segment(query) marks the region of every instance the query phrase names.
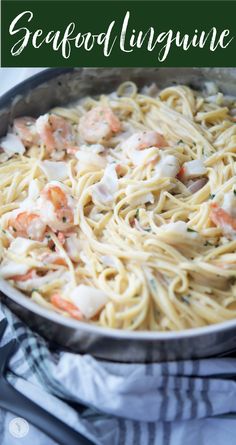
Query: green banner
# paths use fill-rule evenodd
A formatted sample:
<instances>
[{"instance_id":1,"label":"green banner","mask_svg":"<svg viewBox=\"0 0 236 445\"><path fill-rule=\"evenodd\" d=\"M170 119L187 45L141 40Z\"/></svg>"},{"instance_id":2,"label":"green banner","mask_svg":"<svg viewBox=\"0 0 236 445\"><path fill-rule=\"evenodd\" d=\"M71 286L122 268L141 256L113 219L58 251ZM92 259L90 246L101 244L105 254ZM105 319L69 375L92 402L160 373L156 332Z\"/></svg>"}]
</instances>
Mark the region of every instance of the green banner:
<instances>
[{"instance_id":1,"label":"green banner","mask_svg":"<svg viewBox=\"0 0 236 445\"><path fill-rule=\"evenodd\" d=\"M145 67L176 66L222 66L227 67L235 65L236 45L236 2L231 0L227 1L138 1L105 1L46 0L34 1L2 0L1 29L1 66L15 67L66 66L74 67L85 66L141 66Z\"/></svg>"}]
</instances>

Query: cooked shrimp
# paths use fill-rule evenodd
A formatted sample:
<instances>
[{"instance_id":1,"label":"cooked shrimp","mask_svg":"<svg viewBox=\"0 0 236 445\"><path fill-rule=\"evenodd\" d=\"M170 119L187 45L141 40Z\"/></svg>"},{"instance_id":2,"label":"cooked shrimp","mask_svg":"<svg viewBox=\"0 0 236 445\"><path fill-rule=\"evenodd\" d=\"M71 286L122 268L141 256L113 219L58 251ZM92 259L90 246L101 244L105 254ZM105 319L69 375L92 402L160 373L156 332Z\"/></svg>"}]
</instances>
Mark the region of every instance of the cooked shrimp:
<instances>
[{"instance_id":1,"label":"cooked shrimp","mask_svg":"<svg viewBox=\"0 0 236 445\"><path fill-rule=\"evenodd\" d=\"M42 255L41 260L45 263L49 264L53 264L57 265L66 266L67 264L64 258L61 257L58 253L54 252L50 253L46 253Z\"/></svg>"},{"instance_id":2,"label":"cooked shrimp","mask_svg":"<svg viewBox=\"0 0 236 445\"><path fill-rule=\"evenodd\" d=\"M57 231L64 231L69 229L73 225L74 217L73 208L74 202L72 198L67 190L67 188L57 181L53 181L48 183L41 192L41 197L39 202L40 210L40 215L45 224L47 224L52 230Z\"/></svg>"},{"instance_id":3,"label":"cooked shrimp","mask_svg":"<svg viewBox=\"0 0 236 445\"><path fill-rule=\"evenodd\" d=\"M43 240L46 229L46 225L41 219L39 215L33 213L25 212L21 212L14 217L9 219L8 226L10 231L14 237L20 237L27 238L39 241Z\"/></svg>"},{"instance_id":4,"label":"cooked shrimp","mask_svg":"<svg viewBox=\"0 0 236 445\"><path fill-rule=\"evenodd\" d=\"M66 238L63 232L58 232L57 237L59 242L63 245L64 245Z\"/></svg>"},{"instance_id":5,"label":"cooked shrimp","mask_svg":"<svg viewBox=\"0 0 236 445\"><path fill-rule=\"evenodd\" d=\"M179 181L184 182L185 174L185 168L186 167L182 166L179 171L177 175L178 176L176 176Z\"/></svg>"},{"instance_id":6,"label":"cooked shrimp","mask_svg":"<svg viewBox=\"0 0 236 445\"><path fill-rule=\"evenodd\" d=\"M113 133L118 133L121 129L121 124L118 118L109 107L97 106L88 112L80 119L79 128L79 132L81 136L86 142L91 143L98 143L103 140L111 137Z\"/></svg>"},{"instance_id":7,"label":"cooked shrimp","mask_svg":"<svg viewBox=\"0 0 236 445\"><path fill-rule=\"evenodd\" d=\"M40 142L40 138L38 133L37 132L35 124L37 120L31 117L22 117L20 118L16 118L14 121L13 126L13 130L16 135L18 135L22 142L26 148L30 148L33 145L38 145Z\"/></svg>"},{"instance_id":8,"label":"cooked shrimp","mask_svg":"<svg viewBox=\"0 0 236 445\"><path fill-rule=\"evenodd\" d=\"M83 316L79 309L72 303L64 299L58 294L57 293L52 295L50 300L51 304L60 309L63 311L65 311L73 318L74 318L78 320L82 320L83 318Z\"/></svg>"},{"instance_id":9,"label":"cooked shrimp","mask_svg":"<svg viewBox=\"0 0 236 445\"><path fill-rule=\"evenodd\" d=\"M48 152L52 152L56 150L70 149L71 150L75 148L74 139L71 126L67 120L61 117L54 114L46 114L39 117L36 122L36 127L42 141L45 145Z\"/></svg>"},{"instance_id":10,"label":"cooked shrimp","mask_svg":"<svg viewBox=\"0 0 236 445\"><path fill-rule=\"evenodd\" d=\"M67 266L67 265L66 261L61 257L59 256L53 260L52 263L57 265L66 266Z\"/></svg>"},{"instance_id":11,"label":"cooked shrimp","mask_svg":"<svg viewBox=\"0 0 236 445\"><path fill-rule=\"evenodd\" d=\"M220 226L225 234L232 234L232 232L236 232L236 218L232 217L229 213L222 208L221 209L217 203L212 203L211 206L211 211L210 216L211 220L215 225Z\"/></svg>"},{"instance_id":12,"label":"cooked shrimp","mask_svg":"<svg viewBox=\"0 0 236 445\"><path fill-rule=\"evenodd\" d=\"M142 150L147 148L154 147L162 148L168 145L163 135L155 131L144 131L140 132L137 132L130 136L127 140L122 143L121 147L122 149L127 151L132 150Z\"/></svg>"},{"instance_id":13,"label":"cooked shrimp","mask_svg":"<svg viewBox=\"0 0 236 445\"><path fill-rule=\"evenodd\" d=\"M10 278L15 281L19 281L23 282L33 278L35 275L35 271L33 270L31 270L26 273L22 275L15 275Z\"/></svg>"}]
</instances>

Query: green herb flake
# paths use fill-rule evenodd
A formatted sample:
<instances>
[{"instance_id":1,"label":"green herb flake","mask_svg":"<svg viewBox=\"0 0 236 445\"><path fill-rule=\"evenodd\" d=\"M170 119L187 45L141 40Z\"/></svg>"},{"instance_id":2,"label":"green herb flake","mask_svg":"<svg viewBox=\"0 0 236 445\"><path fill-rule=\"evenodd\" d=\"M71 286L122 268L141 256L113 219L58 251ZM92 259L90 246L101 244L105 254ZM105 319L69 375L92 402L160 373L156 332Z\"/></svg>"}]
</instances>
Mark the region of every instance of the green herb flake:
<instances>
[{"instance_id":1,"label":"green herb flake","mask_svg":"<svg viewBox=\"0 0 236 445\"><path fill-rule=\"evenodd\" d=\"M153 290L156 291L156 283L154 279L150 279L150 285Z\"/></svg>"},{"instance_id":2,"label":"green herb flake","mask_svg":"<svg viewBox=\"0 0 236 445\"><path fill-rule=\"evenodd\" d=\"M234 195L236 195L236 189L233 190Z\"/></svg>"},{"instance_id":3,"label":"green herb flake","mask_svg":"<svg viewBox=\"0 0 236 445\"><path fill-rule=\"evenodd\" d=\"M188 296L182 296L181 299L182 302L188 305L190 305L190 300L189 302L190 297L189 294Z\"/></svg>"},{"instance_id":4,"label":"green herb flake","mask_svg":"<svg viewBox=\"0 0 236 445\"><path fill-rule=\"evenodd\" d=\"M5 231L7 230L1 229L4 234L8 233Z\"/></svg>"},{"instance_id":5,"label":"green herb flake","mask_svg":"<svg viewBox=\"0 0 236 445\"><path fill-rule=\"evenodd\" d=\"M208 241L207 240L204 244L204 246L212 246L212 244Z\"/></svg>"},{"instance_id":6,"label":"green herb flake","mask_svg":"<svg viewBox=\"0 0 236 445\"><path fill-rule=\"evenodd\" d=\"M31 290L32 294L34 292L38 292L40 290L37 288L32 288L32 292Z\"/></svg>"},{"instance_id":7,"label":"green herb flake","mask_svg":"<svg viewBox=\"0 0 236 445\"><path fill-rule=\"evenodd\" d=\"M139 222L139 213L140 209L137 209L135 213L135 217Z\"/></svg>"},{"instance_id":8,"label":"green herb flake","mask_svg":"<svg viewBox=\"0 0 236 445\"><path fill-rule=\"evenodd\" d=\"M209 197L209 199L212 199L210 200L214 199L215 195L216 194L210 194Z\"/></svg>"},{"instance_id":9,"label":"green herb flake","mask_svg":"<svg viewBox=\"0 0 236 445\"><path fill-rule=\"evenodd\" d=\"M64 215L62 218L63 223L66 223L67 221L67 219Z\"/></svg>"},{"instance_id":10,"label":"green herb flake","mask_svg":"<svg viewBox=\"0 0 236 445\"><path fill-rule=\"evenodd\" d=\"M12 227L13 231L16 232L17 232L17 229L14 227Z\"/></svg>"},{"instance_id":11,"label":"green herb flake","mask_svg":"<svg viewBox=\"0 0 236 445\"><path fill-rule=\"evenodd\" d=\"M184 142L181 138L179 141L178 139L177 145L185 143Z\"/></svg>"},{"instance_id":12,"label":"green herb flake","mask_svg":"<svg viewBox=\"0 0 236 445\"><path fill-rule=\"evenodd\" d=\"M187 228L187 232L190 232L197 233L197 231L193 229L189 228Z\"/></svg>"}]
</instances>

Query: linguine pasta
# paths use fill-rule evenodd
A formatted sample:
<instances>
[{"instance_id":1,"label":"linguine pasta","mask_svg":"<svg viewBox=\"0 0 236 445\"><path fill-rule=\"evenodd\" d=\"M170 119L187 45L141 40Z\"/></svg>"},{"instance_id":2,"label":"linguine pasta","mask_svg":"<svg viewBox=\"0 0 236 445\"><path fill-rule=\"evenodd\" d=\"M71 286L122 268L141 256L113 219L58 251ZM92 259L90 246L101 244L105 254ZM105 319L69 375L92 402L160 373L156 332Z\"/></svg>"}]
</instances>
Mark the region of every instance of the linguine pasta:
<instances>
[{"instance_id":1,"label":"linguine pasta","mask_svg":"<svg viewBox=\"0 0 236 445\"><path fill-rule=\"evenodd\" d=\"M221 322L236 317L236 100L219 93L214 84L207 84L204 91L197 92L184 85L172 86L159 91L154 84L139 91L133 82L124 82L114 93L96 98L87 97L68 107L58 107L36 120L27 117L16 119L7 136L1 140L0 167L0 254L1 258L0 275L41 305L67 316L109 328L158 331L179 330Z\"/></svg>"}]
</instances>

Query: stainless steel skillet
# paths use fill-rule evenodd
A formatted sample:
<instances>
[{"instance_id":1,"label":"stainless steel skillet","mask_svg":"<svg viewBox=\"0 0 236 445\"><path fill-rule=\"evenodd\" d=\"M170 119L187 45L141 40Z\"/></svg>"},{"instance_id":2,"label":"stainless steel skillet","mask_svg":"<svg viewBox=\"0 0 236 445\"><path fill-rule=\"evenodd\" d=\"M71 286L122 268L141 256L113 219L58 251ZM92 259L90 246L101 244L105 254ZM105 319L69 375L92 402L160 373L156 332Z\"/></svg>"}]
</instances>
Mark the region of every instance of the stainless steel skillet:
<instances>
[{"instance_id":1,"label":"stainless steel skillet","mask_svg":"<svg viewBox=\"0 0 236 445\"><path fill-rule=\"evenodd\" d=\"M103 329L60 316L41 307L13 288L6 282L0 279L0 288L4 302L23 320L32 328L59 345L77 352L88 353L101 358L109 360L128 362L148 362L210 356L226 352L236 347L236 320L230 321L215 325L178 332L159 333L155 332L134 332ZM133 80L140 86L155 82L161 87L176 83L184 83L198 88L202 88L204 81L215 81L224 93L236 95L236 68L80 68L78 69L50 69L36 75L18 85L0 98L0 137L6 133L8 126L16 116L28 115L37 116L47 111L55 105L65 105L72 101L89 94L94 95L111 92L124 80Z\"/></svg>"}]
</instances>

